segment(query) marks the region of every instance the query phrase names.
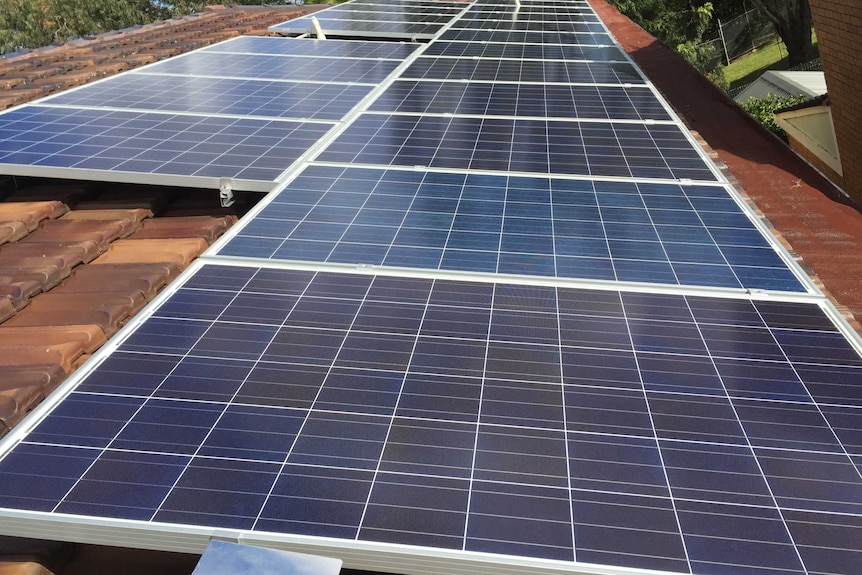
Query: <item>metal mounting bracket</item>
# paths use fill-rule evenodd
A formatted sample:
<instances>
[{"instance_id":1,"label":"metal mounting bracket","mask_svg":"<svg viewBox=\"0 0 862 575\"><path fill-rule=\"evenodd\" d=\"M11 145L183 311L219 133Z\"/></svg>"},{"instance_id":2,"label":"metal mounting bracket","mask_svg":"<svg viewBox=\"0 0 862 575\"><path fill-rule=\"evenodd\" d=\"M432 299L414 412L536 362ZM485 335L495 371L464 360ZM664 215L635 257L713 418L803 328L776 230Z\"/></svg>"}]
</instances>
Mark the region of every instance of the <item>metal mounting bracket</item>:
<instances>
[{"instance_id":1,"label":"metal mounting bracket","mask_svg":"<svg viewBox=\"0 0 862 575\"><path fill-rule=\"evenodd\" d=\"M235 199L232 188L231 181L229 178L222 178L220 181L219 193L220 205L225 208L231 206L235 203Z\"/></svg>"}]
</instances>

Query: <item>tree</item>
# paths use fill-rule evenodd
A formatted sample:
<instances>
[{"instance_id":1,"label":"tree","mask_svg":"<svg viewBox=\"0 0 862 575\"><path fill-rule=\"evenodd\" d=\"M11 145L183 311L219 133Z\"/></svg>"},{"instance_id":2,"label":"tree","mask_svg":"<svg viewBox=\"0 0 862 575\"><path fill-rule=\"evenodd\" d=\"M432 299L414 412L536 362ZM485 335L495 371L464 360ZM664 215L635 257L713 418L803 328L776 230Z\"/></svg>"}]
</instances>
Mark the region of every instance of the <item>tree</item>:
<instances>
[{"instance_id":1,"label":"tree","mask_svg":"<svg viewBox=\"0 0 862 575\"><path fill-rule=\"evenodd\" d=\"M788 52L790 67L805 63L811 60L813 56L812 39L812 17L808 0L751 0L762 14L772 22L785 45Z\"/></svg>"},{"instance_id":2,"label":"tree","mask_svg":"<svg viewBox=\"0 0 862 575\"><path fill-rule=\"evenodd\" d=\"M692 41L699 42L711 19L712 11L712 3L704 0L610 0L614 5L623 13L648 32L667 45L674 47L682 43Z\"/></svg>"},{"instance_id":3,"label":"tree","mask_svg":"<svg viewBox=\"0 0 862 575\"><path fill-rule=\"evenodd\" d=\"M712 45L703 45L703 36L711 26L713 15L713 3L705 0L610 0L619 10L652 35L681 54L688 62L720 87L724 85L724 76L720 58Z\"/></svg>"},{"instance_id":4,"label":"tree","mask_svg":"<svg viewBox=\"0 0 862 575\"><path fill-rule=\"evenodd\" d=\"M160 16L162 9L146 0L0 0L0 53L26 48L39 47L87 35L96 34L152 21Z\"/></svg>"},{"instance_id":5,"label":"tree","mask_svg":"<svg viewBox=\"0 0 862 575\"><path fill-rule=\"evenodd\" d=\"M202 10L206 5L224 3L222 0L5 0L0 0L0 54L27 48L34 48L77 38L148 23L165 18L180 17ZM293 3L289 0L231 0L236 4Z\"/></svg>"}]
</instances>

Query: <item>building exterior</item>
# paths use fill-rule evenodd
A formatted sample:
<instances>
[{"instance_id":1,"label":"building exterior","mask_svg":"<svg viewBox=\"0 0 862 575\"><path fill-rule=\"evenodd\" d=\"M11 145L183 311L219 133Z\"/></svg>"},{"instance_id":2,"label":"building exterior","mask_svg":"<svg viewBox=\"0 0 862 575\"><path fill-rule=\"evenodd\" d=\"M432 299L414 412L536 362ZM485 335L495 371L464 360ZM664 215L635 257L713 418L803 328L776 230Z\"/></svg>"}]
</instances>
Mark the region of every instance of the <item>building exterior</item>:
<instances>
[{"instance_id":1,"label":"building exterior","mask_svg":"<svg viewBox=\"0 0 862 575\"><path fill-rule=\"evenodd\" d=\"M859 44L862 39L862 5L856 0L810 0L812 14L817 32L822 62L832 106L832 113L844 177L838 182L849 195L858 201L862 199L862 140L859 136L862 131L862 110L858 105L859 94L862 89L862 71L858 61Z\"/></svg>"}]
</instances>

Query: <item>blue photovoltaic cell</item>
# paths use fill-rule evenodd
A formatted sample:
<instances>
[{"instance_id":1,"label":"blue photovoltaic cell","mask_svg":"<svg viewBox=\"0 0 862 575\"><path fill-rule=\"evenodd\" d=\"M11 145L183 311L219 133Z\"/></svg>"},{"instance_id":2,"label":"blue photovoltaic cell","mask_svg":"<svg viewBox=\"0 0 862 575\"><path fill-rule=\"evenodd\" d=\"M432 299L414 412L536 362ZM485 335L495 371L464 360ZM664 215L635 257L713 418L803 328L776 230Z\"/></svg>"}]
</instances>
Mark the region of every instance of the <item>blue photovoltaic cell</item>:
<instances>
[{"instance_id":1,"label":"blue photovoltaic cell","mask_svg":"<svg viewBox=\"0 0 862 575\"><path fill-rule=\"evenodd\" d=\"M447 113L463 115L542 117L577 119L645 120L672 120L670 115L651 90L645 87L540 85L500 83L416 81L395 81L370 105L369 110L411 113Z\"/></svg>"},{"instance_id":2,"label":"blue photovoltaic cell","mask_svg":"<svg viewBox=\"0 0 862 575\"><path fill-rule=\"evenodd\" d=\"M374 59L378 58L402 60L414 52L418 46L414 44L402 43L328 39L324 41L310 38L289 38L254 36L241 36L200 49L204 52L216 52L250 54L301 56Z\"/></svg>"},{"instance_id":3,"label":"blue photovoltaic cell","mask_svg":"<svg viewBox=\"0 0 862 575\"><path fill-rule=\"evenodd\" d=\"M431 36L442 28L443 24L428 24L424 23L385 19L381 20L347 20L321 17L317 20L326 33L344 35L357 35L386 36L396 38L408 38L416 36ZM296 19L288 22L287 24L271 28L271 31L283 33L307 33L315 31L310 19Z\"/></svg>"},{"instance_id":4,"label":"blue photovoltaic cell","mask_svg":"<svg viewBox=\"0 0 862 575\"><path fill-rule=\"evenodd\" d=\"M855 574L862 560L858 537L862 482L857 465L862 449L853 432L855 407L862 404L862 359L817 305L750 300L203 265L0 462L0 506L63 514L335 538L556 560L555 569L576 569L582 563L686 573ZM816 358L796 351L805 345L819 349ZM237 328L256 332L254 338L236 338Z\"/></svg>"},{"instance_id":5,"label":"blue photovoltaic cell","mask_svg":"<svg viewBox=\"0 0 862 575\"><path fill-rule=\"evenodd\" d=\"M449 10L442 13L425 11L390 9L392 10L367 11L361 8L355 11L350 4L343 4L316 15L319 21L331 22L330 26L338 26L345 22L350 27L359 22L391 23L408 24L446 24L460 11L453 11ZM289 21L294 24L296 19Z\"/></svg>"},{"instance_id":6,"label":"blue photovoltaic cell","mask_svg":"<svg viewBox=\"0 0 862 575\"><path fill-rule=\"evenodd\" d=\"M273 181L331 128L331 124L169 114L25 106L0 115L0 165L33 166L79 170L93 170L210 178L234 178L240 180Z\"/></svg>"},{"instance_id":7,"label":"blue photovoltaic cell","mask_svg":"<svg viewBox=\"0 0 862 575\"><path fill-rule=\"evenodd\" d=\"M545 44L516 44L481 42L483 43L435 41L429 44L422 54L426 56L474 57L491 58L506 58L522 60L590 60L608 62L628 62L625 53L619 48L615 46L592 46Z\"/></svg>"},{"instance_id":8,"label":"blue photovoltaic cell","mask_svg":"<svg viewBox=\"0 0 862 575\"><path fill-rule=\"evenodd\" d=\"M389 12L362 12L354 13L343 9L323 10L314 16L325 33L329 35L387 37L402 39L411 39L417 37L429 39L452 20L457 13L442 14L434 13L416 13L398 12L396 8ZM285 34L315 33L311 15L293 19L269 28L270 32Z\"/></svg>"},{"instance_id":9,"label":"blue photovoltaic cell","mask_svg":"<svg viewBox=\"0 0 862 575\"><path fill-rule=\"evenodd\" d=\"M560 32L582 34L605 34L605 29L600 22L585 22L577 20L535 19L502 19L498 20L486 19L474 19L467 17L462 17L453 24L453 28L466 29L480 29L484 31L496 31L500 30L513 31Z\"/></svg>"},{"instance_id":10,"label":"blue photovoltaic cell","mask_svg":"<svg viewBox=\"0 0 862 575\"><path fill-rule=\"evenodd\" d=\"M553 8L544 8L528 6L519 9L513 4L506 6L491 7L475 6L471 7L462 18L462 20L483 21L507 20L553 22L592 23L601 23L598 17L593 11L576 8L559 7Z\"/></svg>"},{"instance_id":11,"label":"blue photovoltaic cell","mask_svg":"<svg viewBox=\"0 0 862 575\"><path fill-rule=\"evenodd\" d=\"M799 281L723 187L710 186L592 182L541 178L444 174L410 171L309 167L221 249L220 255L471 271L784 291L805 291Z\"/></svg>"},{"instance_id":12,"label":"blue photovoltaic cell","mask_svg":"<svg viewBox=\"0 0 862 575\"><path fill-rule=\"evenodd\" d=\"M372 86L350 85L346 84L247 80L237 79L127 73L56 96L48 100L52 105L91 106L144 110L271 117L278 118L303 118L329 120L340 120L371 91Z\"/></svg>"},{"instance_id":13,"label":"blue photovoltaic cell","mask_svg":"<svg viewBox=\"0 0 862 575\"><path fill-rule=\"evenodd\" d=\"M643 79L632 64L619 62L591 62L545 61L537 62L481 58L442 58L420 57L401 74L400 78L450 80L473 80L572 84L576 83L645 84Z\"/></svg>"},{"instance_id":14,"label":"blue photovoltaic cell","mask_svg":"<svg viewBox=\"0 0 862 575\"><path fill-rule=\"evenodd\" d=\"M319 160L336 162L538 173L673 179L716 180L715 175L679 127L673 125L535 120L489 119L458 117L368 114L360 116L319 156Z\"/></svg>"},{"instance_id":15,"label":"blue photovoltaic cell","mask_svg":"<svg viewBox=\"0 0 862 575\"><path fill-rule=\"evenodd\" d=\"M613 39L607 34L592 33L588 34L579 34L567 32L549 31L545 32L537 31L493 30L467 29L450 28L438 36L440 40L479 42L489 42L543 44L541 43L558 44L571 44L589 46L597 46L614 45Z\"/></svg>"},{"instance_id":16,"label":"blue photovoltaic cell","mask_svg":"<svg viewBox=\"0 0 862 575\"><path fill-rule=\"evenodd\" d=\"M862 434L862 356L817 303L782 302L780 292L805 292L804 286L699 153L583 1L500 3L479 1L394 83L317 158L379 167L309 165L212 255L282 261L279 269L203 264L134 328L0 459L0 507L76 517L98 530L115 518L147 523L243 530L253 534L324 537L308 541L334 549L349 540L367 565L427 559L428 549L466 551L463 562L499 553L510 571L527 561L549 571L644 569L701 575L858 575L862 570ZM136 108L136 113L30 106L0 115L0 163L271 182L330 128L330 124L216 117L211 114L339 119L378 84L416 49L405 43L239 38L56 98L65 105ZM316 14L327 32L429 39L468 4L403 1L347 3ZM642 283L635 292L520 285L517 275ZM507 274L484 282L435 278L427 269ZM376 275L319 271L324 263L382 265ZM687 287L732 288L733 298L683 295ZM420 166L493 172L499 175L425 172ZM772 291L768 300L749 299L741 289ZM616 182L550 177L557 174L609 178ZM649 285L675 286L674 294L650 293ZM283 269L298 259L307 270ZM44 533L63 528L48 520Z\"/></svg>"},{"instance_id":17,"label":"blue photovoltaic cell","mask_svg":"<svg viewBox=\"0 0 862 575\"><path fill-rule=\"evenodd\" d=\"M292 80L326 82L353 82L377 84L381 82L399 65L400 61L342 58L291 56L202 52L193 52L148 67L142 72L146 73L224 77L224 70L231 70L231 77L241 77L249 79Z\"/></svg>"}]
</instances>

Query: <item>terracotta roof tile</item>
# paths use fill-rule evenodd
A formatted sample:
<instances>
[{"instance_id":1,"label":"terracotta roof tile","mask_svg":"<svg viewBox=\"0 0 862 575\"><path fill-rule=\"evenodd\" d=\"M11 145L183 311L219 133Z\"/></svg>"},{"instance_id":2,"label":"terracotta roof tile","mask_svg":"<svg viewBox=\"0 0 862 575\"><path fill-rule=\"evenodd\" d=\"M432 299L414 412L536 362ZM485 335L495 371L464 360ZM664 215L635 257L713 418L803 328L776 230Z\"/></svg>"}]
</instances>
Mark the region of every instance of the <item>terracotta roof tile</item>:
<instances>
[{"instance_id":1,"label":"terracotta roof tile","mask_svg":"<svg viewBox=\"0 0 862 575\"><path fill-rule=\"evenodd\" d=\"M93 262L94 265L104 264L147 263L174 262L185 268L209 246L205 240L197 238L187 239L134 239L120 240L111 244L108 250Z\"/></svg>"},{"instance_id":2,"label":"terracotta roof tile","mask_svg":"<svg viewBox=\"0 0 862 575\"><path fill-rule=\"evenodd\" d=\"M19 240L26 236L29 232L27 227L22 221L0 221L0 245Z\"/></svg>"},{"instance_id":3,"label":"terracotta roof tile","mask_svg":"<svg viewBox=\"0 0 862 575\"><path fill-rule=\"evenodd\" d=\"M0 575L55 575L51 570L37 562L29 561L4 561L0 558Z\"/></svg>"},{"instance_id":4,"label":"terracotta roof tile","mask_svg":"<svg viewBox=\"0 0 862 575\"><path fill-rule=\"evenodd\" d=\"M75 266L91 261L99 255L98 245L93 242L59 243L33 243L17 242L0 246L0 262L11 263L15 261L33 261L41 258L55 261L64 269L69 271L62 277L67 277Z\"/></svg>"},{"instance_id":5,"label":"terracotta roof tile","mask_svg":"<svg viewBox=\"0 0 862 575\"><path fill-rule=\"evenodd\" d=\"M39 242L72 242L89 241L96 242L99 247L100 251L105 251L110 243L130 233L129 227L123 225L123 221L110 220L62 219L44 221L38 229L22 239L22 243Z\"/></svg>"},{"instance_id":6,"label":"terracotta roof tile","mask_svg":"<svg viewBox=\"0 0 862 575\"><path fill-rule=\"evenodd\" d=\"M142 308L146 301L141 294L132 294L116 295L101 293L88 293L60 294L46 293L32 299L27 307L5 322L3 326L11 329L16 327L59 326L86 324L93 324L99 326L107 337L113 335L119 328L122 321Z\"/></svg>"},{"instance_id":7,"label":"terracotta roof tile","mask_svg":"<svg viewBox=\"0 0 862 575\"><path fill-rule=\"evenodd\" d=\"M46 394L42 386L38 384L28 385L23 384L9 389L0 389L0 433L6 433L22 419L37 405L45 398ZM2 574L4 562L0 559L0 574Z\"/></svg>"},{"instance_id":8,"label":"terracotta roof tile","mask_svg":"<svg viewBox=\"0 0 862 575\"><path fill-rule=\"evenodd\" d=\"M107 220L115 222L123 226L124 230L127 230L131 233L139 227L144 220L153 216L151 210L140 208L134 208L130 209L95 209L73 210L64 215L62 219L65 221L73 221L85 220L94 221ZM123 236L127 235L124 231Z\"/></svg>"},{"instance_id":9,"label":"terracotta roof tile","mask_svg":"<svg viewBox=\"0 0 862 575\"><path fill-rule=\"evenodd\" d=\"M95 292L111 294L130 294L139 293L147 300L151 300L155 295L180 273L181 268L179 264L172 262L146 264L142 263L88 265L77 268L71 277L52 290L51 294L91 293Z\"/></svg>"},{"instance_id":10,"label":"terracotta roof tile","mask_svg":"<svg viewBox=\"0 0 862 575\"><path fill-rule=\"evenodd\" d=\"M42 292L48 282L46 275L42 273L15 272L7 268L7 274L0 273L0 296L10 302L15 310L19 310L24 308L32 297ZM7 319L12 316L7 316L3 320Z\"/></svg>"},{"instance_id":11,"label":"terracotta roof tile","mask_svg":"<svg viewBox=\"0 0 862 575\"><path fill-rule=\"evenodd\" d=\"M14 315L17 311L16 307L10 296L0 295L0 323L5 321ZM2 281L1 277L0 281Z\"/></svg>"},{"instance_id":12,"label":"terracotta roof tile","mask_svg":"<svg viewBox=\"0 0 862 575\"><path fill-rule=\"evenodd\" d=\"M205 240L210 244L238 220L235 216L214 217L210 216L188 216L184 217L158 218L145 221L139 230L133 235L131 239L201 238Z\"/></svg>"},{"instance_id":13,"label":"terracotta roof tile","mask_svg":"<svg viewBox=\"0 0 862 575\"><path fill-rule=\"evenodd\" d=\"M6 259L0 252L0 276L15 276L22 274L40 278L44 292L58 284L71 273L71 267L67 266L67 261L60 257L32 257L26 258L10 256Z\"/></svg>"},{"instance_id":14,"label":"terracotta roof tile","mask_svg":"<svg viewBox=\"0 0 862 575\"><path fill-rule=\"evenodd\" d=\"M41 345L37 347L0 346L0 366L17 367L24 367L36 365L54 364L60 366L64 373L70 373L72 366L72 362L83 352L73 344L49 346Z\"/></svg>"},{"instance_id":15,"label":"terracotta roof tile","mask_svg":"<svg viewBox=\"0 0 862 575\"><path fill-rule=\"evenodd\" d=\"M44 220L57 218L68 212L69 208L61 202L57 201L42 201L40 202L10 202L0 203L0 222L7 222L18 221L24 223L29 231L35 230Z\"/></svg>"},{"instance_id":16,"label":"terracotta roof tile","mask_svg":"<svg viewBox=\"0 0 862 575\"><path fill-rule=\"evenodd\" d=\"M74 544L39 540L17 537L0 537L0 558L9 561L15 560L22 561L33 561L43 565L55 573L59 573L72 557L75 550Z\"/></svg>"},{"instance_id":17,"label":"terracotta roof tile","mask_svg":"<svg viewBox=\"0 0 862 575\"><path fill-rule=\"evenodd\" d=\"M67 343L72 342L81 347L80 353L93 353L107 341L102 331L95 325L80 324L56 325L49 328L13 328L6 326L0 326L0 346L13 347L17 345L24 346L53 345L59 343Z\"/></svg>"}]
</instances>

